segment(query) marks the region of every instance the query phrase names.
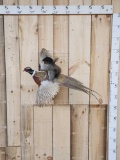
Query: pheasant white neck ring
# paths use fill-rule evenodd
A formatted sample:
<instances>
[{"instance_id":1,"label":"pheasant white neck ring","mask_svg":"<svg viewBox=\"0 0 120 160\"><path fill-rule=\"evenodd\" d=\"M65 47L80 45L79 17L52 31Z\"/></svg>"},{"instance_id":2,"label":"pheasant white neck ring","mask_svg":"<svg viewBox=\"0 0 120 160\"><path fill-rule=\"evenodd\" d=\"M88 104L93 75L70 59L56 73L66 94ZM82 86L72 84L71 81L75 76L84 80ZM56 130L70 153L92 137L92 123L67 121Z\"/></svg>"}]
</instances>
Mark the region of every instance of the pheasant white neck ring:
<instances>
[{"instance_id":1,"label":"pheasant white neck ring","mask_svg":"<svg viewBox=\"0 0 120 160\"><path fill-rule=\"evenodd\" d=\"M35 73L35 69L32 75L32 78L34 76L36 72Z\"/></svg>"}]
</instances>

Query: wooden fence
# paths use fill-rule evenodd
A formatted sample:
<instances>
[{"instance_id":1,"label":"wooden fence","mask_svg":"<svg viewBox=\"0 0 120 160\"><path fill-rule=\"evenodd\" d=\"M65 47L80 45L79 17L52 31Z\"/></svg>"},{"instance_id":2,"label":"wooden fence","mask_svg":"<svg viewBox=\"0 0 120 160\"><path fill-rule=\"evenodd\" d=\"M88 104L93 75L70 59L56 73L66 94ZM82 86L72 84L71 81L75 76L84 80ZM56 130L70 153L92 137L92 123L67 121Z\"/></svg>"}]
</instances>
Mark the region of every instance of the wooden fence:
<instances>
[{"instance_id":1,"label":"wooden fence","mask_svg":"<svg viewBox=\"0 0 120 160\"><path fill-rule=\"evenodd\" d=\"M38 15L6 15L4 16L0 15L0 160L53 160L66 160L106 160L107 142L107 117L109 97L109 70L110 64L111 42L112 20L112 15ZM75 78L82 82L87 86L101 94L104 103L100 106L94 97L90 97L84 93L70 89L62 88L54 101L54 105L39 108L41 107L35 105L35 99L37 87L32 78L28 74L23 72L23 69L28 66L38 70L39 57L38 53L43 47L50 51L55 56L59 57L58 65L62 68L62 73ZM80 4L87 5L106 5L112 4L114 8L114 12L120 12L120 1L118 0L92 0L43 0L17 0L0 0L0 5L38 5L67 5L65 4L76 5ZM120 117L118 114L117 149L117 160L120 160ZM117 113L120 113L119 108ZM120 99L118 103L120 104Z\"/></svg>"}]
</instances>

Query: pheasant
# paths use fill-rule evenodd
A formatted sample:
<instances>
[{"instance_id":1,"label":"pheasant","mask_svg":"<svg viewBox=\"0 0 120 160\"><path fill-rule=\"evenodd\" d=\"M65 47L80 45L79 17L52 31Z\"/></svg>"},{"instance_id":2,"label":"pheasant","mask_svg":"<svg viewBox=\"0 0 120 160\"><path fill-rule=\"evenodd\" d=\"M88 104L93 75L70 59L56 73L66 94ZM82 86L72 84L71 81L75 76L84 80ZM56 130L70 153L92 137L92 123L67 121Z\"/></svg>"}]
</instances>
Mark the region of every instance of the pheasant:
<instances>
[{"instance_id":1,"label":"pheasant","mask_svg":"<svg viewBox=\"0 0 120 160\"><path fill-rule=\"evenodd\" d=\"M45 79L46 76L47 78L47 72L45 71L36 71L29 67L27 67L23 70L25 71L32 75L32 76L34 80L38 85L39 87L37 92L37 96L36 100L37 104L46 104L50 102L57 94L59 91L60 87L66 87L77 90L82 91L89 95L90 95L90 94L96 98L99 102L99 103L103 103L101 102L102 100L100 99L98 100L98 99L95 95L95 93L100 96L97 92L91 89L90 89L82 84L82 83L75 79L71 77L67 76L63 74L61 74L56 78L53 79L53 81L49 81L49 79Z\"/></svg>"}]
</instances>

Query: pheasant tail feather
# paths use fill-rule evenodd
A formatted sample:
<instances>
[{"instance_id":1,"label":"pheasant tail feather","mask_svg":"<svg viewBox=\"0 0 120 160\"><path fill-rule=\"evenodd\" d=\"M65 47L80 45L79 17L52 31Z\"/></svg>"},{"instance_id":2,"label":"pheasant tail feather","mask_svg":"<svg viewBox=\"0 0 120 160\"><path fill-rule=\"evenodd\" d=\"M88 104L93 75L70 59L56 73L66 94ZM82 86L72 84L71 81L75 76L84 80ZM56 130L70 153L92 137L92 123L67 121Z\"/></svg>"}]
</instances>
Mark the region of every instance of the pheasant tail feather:
<instances>
[{"instance_id":1,"label":"pheasant tail feather","mask_svg":"<svg viewBox=\"0 0 120 160\"><path fill-rule=\"evenodd\" d=\"M81 91L80 90L88 94L89 96L91 94L93 96L99 101L100 100L96 97L95 93L96 94L99 96L102 96L100 94L93 90L83 85L82 83L71 77L67 76L61 74L57 81L59 81L61 86L66 87L77 90Z\"/></svg>"}]
</instances>

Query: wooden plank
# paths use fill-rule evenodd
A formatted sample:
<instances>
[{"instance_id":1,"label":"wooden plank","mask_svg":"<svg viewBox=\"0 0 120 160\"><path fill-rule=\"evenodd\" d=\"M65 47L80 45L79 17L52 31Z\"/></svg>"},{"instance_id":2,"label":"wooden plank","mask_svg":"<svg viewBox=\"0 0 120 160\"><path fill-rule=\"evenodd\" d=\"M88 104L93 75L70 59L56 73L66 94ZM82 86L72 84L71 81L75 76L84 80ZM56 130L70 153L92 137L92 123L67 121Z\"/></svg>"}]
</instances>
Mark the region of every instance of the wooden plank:
<instances>
[{"instance_id":1,"label":"wooden plank","mask_svg":"<svg viewBox=\"0 0 120 160\"><path fill-rule=\"evenodd\" d=\"M38 23L38 19L37 15L33 15L29 16L19 16L19 26L20 44L20 53L21 71L21 104L33 104L35 103L37 86L30 75L23 72L23 69L26 67L30 67L36 70L38 70ZM19 5L37 5L37 0L32 1L30 2L29 0L23 1L25 0L19 0Z\"/></svg>"},{"instance_id":2,"label":"wooden plank","mask_svg":"<svg viewBox=\"0 0 120 160\"><path fill-rule=\"evenodd\" d=\"M19 52L18 33L18 16L4 16L4 22L5 40L5 51L6 69L6 73L7 99L7 128L8 142L8 146L16 146L20 145L20 83L19 58ZM4 5L13 4L13 2L12 0L11 3L6 0L4 0ZM14 1L15 3L16 1L14 0Z\"/></svg>"},{"instance_id":3,"label":"wooden plank","mask_svg":"<svg viewBox=\"0 0 120 160\"><path fill-rule=\"evenodd\" d=\"M65 106L61 105L63 106L54 106L53 109L53 159L58 160L70 160L70 106Z\"/></svg>"},{"instance_id":4,"label":"wooden plank","mask_svg":"<svg viewBox=\"0 0 120 160\"><path fill-rule=\"evenodd\" d=\"M6 160L13 160L13 159L17 160L21 160L21 147L7 147L6 150Z\"/></svg>"},{"instance_id":5,"label":"wooden plank","mask_svg":"<svg viewBox=\"0 0 120 160\"><path fill-rule=\"evenodd\" d=\"M39 49L39 53L43 47L44 48L50 51L51 54L53 54L53 16L51 15L41 15L39 16L38 17L38 33ZM43 0L45 1L41 0L38 0L38 5L53 5L53 0Z\"/></svg>"},{"instance_id":6,"label":"wooden plank","mask_svg":"<svg viewBox=\"0 0 120 160\"><path fill-rule=\"evenodd\" d=\"M93 0L84 0L84 5L91 5L92 1Z\"/></svg>"},{"instance_id":7,"label":"wooden plank","mask_svg":"<svg viewBox=\"0 0 120 160\"><path fill-rule=\"evenodd\" d=\"M117 156L117 160L119 160L120 158L120 106L119 108L120 104L120 62L119 64L119 71L118 75L119 73L118 82L118 101L117 114L117 141L116 139L117 145L117 154L116 152ZM119 50L120 52L120 49Z\"/></svg>"},{"instance_id":8,"label":"wooden plank","mask_svg":"<svg viewBox=\"0 0 120 160\"><path fill-rule=\"evenodd\" d=\"M119 13L120 11L120 1L118 0L112 0L112 2L114 13Z\"/></svg>"},{"instance_id":9,"label":"wooden plank","mask_svg":"<svg viewBox=\"0 0 120 160\"><path fill-rule=\"evenodd\" d=\"M63 74L68 75L68 15L56 15L58 16L54 16L54 57L58 57L59 59L56 64L57 64L61 67L62 71ZM63 87L60 90L59 94L56 96L55 100L55 104L68 104L68 89ZM68 5L68 0L54 0L54 5Z\"/></svg>"},{"instance_id":10,"label":"wooden plank","mask_svg":"<svg viewBox=\"0 0 120 160\"><path fill-rule=\"evenodd\" d=\"M87 105L74 105L73 107L72 105L71 117L72 115L71 126L71 153L72 151L71 156L71 160L80 160L78 159L84 160L88 160L88 120L89 106Z\"/></svg>"},{"instance_id":11,"label":"wooden plank","mask_svg":"<svg viewBox=\"0 0 120 160\"><path fill-rule=\"evenodd\" d=\"M34 109L34 149L35 147L34 152L34 159L37 160L41 159L48 160L48 159L52 160L52 106L39 107L35 106Z\"/></svg>"},{"instance_id":12,"label":"wooden plank","mask_svg":"<svg viewBox=\"0 0 120 160\"><path fill-rule=\"evenodd\" d=\"M96 105L96 108L92 106L90 108L90 114L89 118L90 116L89 125L89 160L106 160L106 140L107 124L107 106L104 106L104 108L101 108L101 106L97 107Z\"/></svg>"},{"instance_id":13,"label":"wooden plank","mask_svg":"<svg viewBox=\"0 0 120 160\"><path fill-rule=\"evenodd\" d=\"M111 5L111 0L92 0L92 5Z\"/></svg>"},{"instance_id":14,"label":"wooden plank","mask_svg":"<svg viewBox=\"0 0 120 160\"><path fill-rule=\"evenodd\" d=\"M39 53L43 47L44 48L48 50L49 50L50 53L53 57L53 15L39 15L38 18L38 47ZM38 0L38 5L53 5L53 0L43 0L45 1L41 0ZM55 102L53 101L50 103L52 104ZM40 54L39 56L39 62L40 60Z\"/></svg>"},{"instance_id":15,"label":"wooden plank","mask_svg":"<svg viewBox=\"0 0 120 160\"><path fill-rule=\"evenodd\" d=\"M92 41L91 62L91 75L90 79L91 85L90 84L91 88L92 89L98 92L102 97L103 104L108 104L108 99L109 75L109 68L110 50L110 41L111 35L110 37L111 29L111 17L108 15L92 15ZM91 96L90 101L91 104L98 104L98 102L95 98Z\"/></svg>"},{"instance_id":16,"label":"wooden plank","mask_svg":"<svg viewBox=\"0 0 120 160\"><path fill-rule=\"evenodd\" d=\"M7 144L7 129L6 131L7 126L5 125L7 125L6 118L7 120L6 116L7 118L6 103L6 82L5 67L5 49L4 34L4 28L3 30L4 26L3 21L4 21L3 16L0 16L0 38L1 36L0 41L0 147L5 147ZM2 2L2 0L0 0L0 5L4 4Z\"/></svg>"},{"instance_id":17,"label":"wooden plank","mask_svg":"<svg viewBox=\"0 0 120 160\"><path fill-rule=\"evenodd\" d=\"M7 117L6 119L7 116L6 103L0 103L0 147L6 147L7 145ZM5 81L1 84L3 85ZM0 87L1 89L1 85L0 83ZM3 93L4 95L4 92Z\"/></svg>"},{"instance_id":18,"label":"wooden plank","mask_svg":"<svg viewBox=\"0 0 120 160\"><path fill-rule=\"evenodd\" d=\"M6 160L6 154L5 156L6 152L5 154L5 148L2 148L1 146L0 151L0 160Z\"/></svg>"},{"instance_id":19,"label":"wooden plank","mask_svg":"<svg viewBox=\"0 0 120 160\"><path fill-rule=\"evenodd\" d=\"M69 74L70 76L75 78L83 83L88 87L89 87L90 68L90 46L91 20L91 16L89 15L78 15L80 16L72 15L69 18ZM77 91L70 89L69 92L69 103L72 104L89 104L89 96L83 92Z\"/></svg>"},{"instance_id":20,"label":"wooden plank","mask_svg":"<svg viewBox=\"0 0 120 160\"><path fill-rule=\"evenodd\" d=\"M71 0L69 1L70 5L90 5L91 4L91 0Z\"/></svg>"},{"instance_id":21,"label":"wooden plank","mask_svg":"<svg viewBox=\"0 0 120 160\"><path fill-rule=\"evenodd\" d=\"M72 5L83 5L84 4L84 0L69 0L69 4Z\"/></svg>"},{"instance_id":22,"label":"wooden plank","mask_svg":"<svg viewBox=\"0 0 120 160\"><path fill-rule=\"evenodd\" d=\"M30 160L34 159L33 156L33 105L22 105L21 112L21 142L22 156L22 160Z\"/></svg>"}]
</instances>

